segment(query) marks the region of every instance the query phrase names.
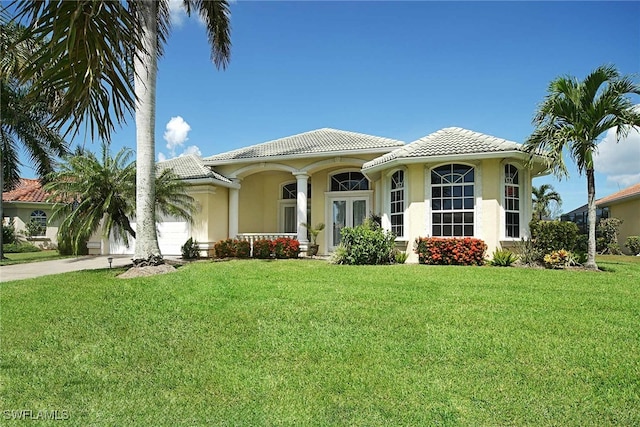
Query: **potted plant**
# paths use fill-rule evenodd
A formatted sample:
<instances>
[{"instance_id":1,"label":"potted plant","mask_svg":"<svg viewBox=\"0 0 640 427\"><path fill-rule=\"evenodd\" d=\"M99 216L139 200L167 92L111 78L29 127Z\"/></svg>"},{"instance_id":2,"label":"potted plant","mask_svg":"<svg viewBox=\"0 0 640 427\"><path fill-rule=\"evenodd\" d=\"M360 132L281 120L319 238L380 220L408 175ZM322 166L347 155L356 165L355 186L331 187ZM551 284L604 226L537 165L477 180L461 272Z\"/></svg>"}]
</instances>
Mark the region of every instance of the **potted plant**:
<instances>
[{"instance_id":1,"label":"potted plant","mask_svg":"<svg viewBox=\"0 0 640 427\"><path fill-rule=\"evenodd\" d=\"M319 234L325 227L325 223L318 223L315 227L308 223L302 223L303 226L307 228L312 241L312 243L308 245L307 255L312 257L315 255L317 255L319 246L317 243L317 238Z\"/></svg>"}]
</instances>

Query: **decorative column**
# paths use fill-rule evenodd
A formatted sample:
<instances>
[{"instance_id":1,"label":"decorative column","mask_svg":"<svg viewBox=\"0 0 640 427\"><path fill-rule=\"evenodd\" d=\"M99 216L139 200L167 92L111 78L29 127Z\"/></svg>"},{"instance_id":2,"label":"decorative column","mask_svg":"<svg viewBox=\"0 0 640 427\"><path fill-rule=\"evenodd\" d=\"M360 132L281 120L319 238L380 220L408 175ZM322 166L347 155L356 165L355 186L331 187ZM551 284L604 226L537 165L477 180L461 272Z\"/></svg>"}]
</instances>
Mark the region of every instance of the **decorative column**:
<instances>
[{"instance_id":1,"label":"decorative column","mask_svg":"<svg viewBox=\"0 0 640 427\"><path fill-rule=\"evenodd\" d=\"M308 243L307 234L307 229L302 224L307 223L307 198L308 200L307 190L308 180L309 176L305 173L297 173L295 174L297 181L297 238L300 243L302 248L306 249Z\"/></svg>"},{"instance_id":2,"label":"decorative column","mask_svg":"<svg viewBox=\"0 0 640 427\"><path fill-rule=\"evenodd\" d=\"M229 188L229 201L228 224L228 237L234 239L238 234L238 229L239 207L239 188ZM232 181L237 184L241 183L239 179L233 179Z\"/></svg>"}]
</instances>

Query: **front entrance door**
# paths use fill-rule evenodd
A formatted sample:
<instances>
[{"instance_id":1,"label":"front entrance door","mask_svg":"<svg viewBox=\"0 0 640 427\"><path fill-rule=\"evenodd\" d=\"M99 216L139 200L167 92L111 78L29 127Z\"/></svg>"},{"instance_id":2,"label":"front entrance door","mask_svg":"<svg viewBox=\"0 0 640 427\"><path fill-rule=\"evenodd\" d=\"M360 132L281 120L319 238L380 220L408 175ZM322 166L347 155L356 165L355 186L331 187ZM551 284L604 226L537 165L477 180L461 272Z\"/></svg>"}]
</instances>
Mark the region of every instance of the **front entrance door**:
<instances>
[{"instance_id":1,"label":"front entrance door","mask_svg":"<svg viewBox=\"0 0 640 427\"><path fill-rule=\"evenodd\" d=\"M345 227L353 227L363 224L369 210L369 195L362 196L342 197L331 198L331 209L329 233L329 245L332 250L341 242L341 230Z\"/></svg>"}]
</instances>

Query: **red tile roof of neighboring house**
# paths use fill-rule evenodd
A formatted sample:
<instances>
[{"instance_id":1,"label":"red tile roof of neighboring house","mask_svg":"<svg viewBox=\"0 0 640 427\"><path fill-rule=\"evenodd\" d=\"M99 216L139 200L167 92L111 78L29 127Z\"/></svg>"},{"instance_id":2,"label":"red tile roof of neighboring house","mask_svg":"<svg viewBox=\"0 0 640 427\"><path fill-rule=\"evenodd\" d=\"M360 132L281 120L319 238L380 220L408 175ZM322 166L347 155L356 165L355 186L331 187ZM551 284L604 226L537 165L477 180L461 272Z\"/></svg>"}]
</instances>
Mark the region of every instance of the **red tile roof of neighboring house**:
<instances>
[{"instance_id":1,"label":"red tile roof of neighboring house","mask_svg":"<svg viewBox=\"0 0 640 427\"><path fill-rule=\"evenodd\" d=\"M640 183L638 183L622 190L600 199L595 202L599 206L608 204L616 202L621 200L640 196Z\"/></svg>"},{"instance_id":2,"label":"red tile roof of neighboring house","mask_svg":"<svg viewBox=\"0 0 640 427\"><path fill-rule=\"evenodd\" d=\"M49 194L43 190L41 182L39 180L35 179L20 178L20 182L13 190L2 193L2 200L5 202L45 202Z\"/></svg>"}]
</instances>

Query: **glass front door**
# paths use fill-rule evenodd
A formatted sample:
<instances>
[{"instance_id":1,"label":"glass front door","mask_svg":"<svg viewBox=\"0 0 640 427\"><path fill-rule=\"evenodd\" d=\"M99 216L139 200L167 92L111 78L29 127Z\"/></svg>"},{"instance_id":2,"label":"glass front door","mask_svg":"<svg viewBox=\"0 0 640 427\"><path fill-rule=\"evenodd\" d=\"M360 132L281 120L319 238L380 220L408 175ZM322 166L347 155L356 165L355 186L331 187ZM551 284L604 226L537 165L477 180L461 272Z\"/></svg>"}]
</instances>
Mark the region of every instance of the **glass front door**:
<instances>
[{"instance_id":1,"label":"glass front door","mask_svg":"<svg viewBox=\"0 0 640 427\"><path fill-rule=\"evenodd\" d=\"M369 200L365 197L350 197L346 198L337 198L332 200L331 229L331 241L330 245L333 249L341 242L341 230L345 227L354 227L362 224L366 218Z\"/></svg>"}]
</instances>

